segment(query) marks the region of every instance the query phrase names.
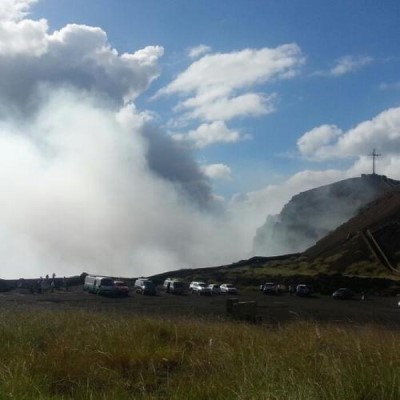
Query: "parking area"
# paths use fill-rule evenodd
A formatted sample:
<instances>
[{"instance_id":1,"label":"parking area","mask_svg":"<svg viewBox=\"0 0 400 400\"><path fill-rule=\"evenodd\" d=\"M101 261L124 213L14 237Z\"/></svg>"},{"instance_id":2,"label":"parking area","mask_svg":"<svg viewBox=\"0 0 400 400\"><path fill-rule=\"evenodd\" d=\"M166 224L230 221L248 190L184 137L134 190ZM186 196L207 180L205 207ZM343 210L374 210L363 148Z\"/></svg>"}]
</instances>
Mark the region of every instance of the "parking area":
<instances>
[{"instance_id":1,"label":"parking area","mask_svg":"<svg viewBox=\"0 0 400 400\"><path fill-rule=\"evenodd\" d=\"M69 291L57 290L52 293L38 294L31 294L28 290L18 289L7 292L0 293L0 306L2 310L25 309L29 307L33 310L38 309L60 310L75 309L92 310L142 316L187 317L226 318L226 302L228 298L236 297L241 301L257 301L257 312L263 323L279 324L299 319L304 319L328 322L337 322L361 324L373 323L400 327L400 308L398 304L399 298L393 297L369 297L362 301L359 296L351 300L336 300L329 296L319 296L305 297L291 296L287 293L276 295L265 295L257 291L243 291L234 296L226 295L203 296L194 294L174 295L159 289L157 296L145 295L134 293L127 297L109 297L90 294L84 291L82 286L72 287Z\"/></svg>"}]
</instances>

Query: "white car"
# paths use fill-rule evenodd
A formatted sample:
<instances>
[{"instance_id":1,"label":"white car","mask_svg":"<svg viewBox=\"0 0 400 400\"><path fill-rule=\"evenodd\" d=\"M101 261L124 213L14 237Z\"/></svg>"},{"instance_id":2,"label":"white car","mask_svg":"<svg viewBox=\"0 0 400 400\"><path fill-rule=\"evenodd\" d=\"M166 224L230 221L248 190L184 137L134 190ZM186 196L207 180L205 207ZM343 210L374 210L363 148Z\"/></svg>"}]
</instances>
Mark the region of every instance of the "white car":
<instances>
[{"instance_id":1,"label":"white car","mask_svg":"<svg viewBox=\"0 0 400 400\"><path fill-rule=\"evenodd\" d=\"M235 288L232 284L226 283L220 285L220 289L221 293L230 294L237 294L237 288Z\"/></svg>"},{"instance_id":2,"label":"white car","mask_svg":"<svg viewBox=\"0 0 400 400\"><path fill-rule=\"evenodd\" d=\"M192 282L189 287L190 287L191 291L193 294L204 295L211 295L211 289L203 282Z\"/></svg>"},{"instance_id":3,"label":"white car","mask_svg":"<svg viewBox=\"0 0 400 400\"><path fill-rule=\"evenodd\" d=\"M213 295L217 295L221 294L221 292L220 285L218 284L209 284L208 287L210 288L212 296Z\"/></svg>"}]
</instances>

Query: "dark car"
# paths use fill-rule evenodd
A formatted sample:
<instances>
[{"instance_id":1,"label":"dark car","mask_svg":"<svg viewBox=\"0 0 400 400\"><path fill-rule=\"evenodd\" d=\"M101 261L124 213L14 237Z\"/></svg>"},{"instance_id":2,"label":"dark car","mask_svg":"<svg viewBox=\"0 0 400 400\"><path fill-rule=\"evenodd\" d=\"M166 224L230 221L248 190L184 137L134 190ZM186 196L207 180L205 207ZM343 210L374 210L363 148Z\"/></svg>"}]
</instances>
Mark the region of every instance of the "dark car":
<instances>
[{"instance_id":1,"label":"dark car","mask_svg":"<svg viewBox=\"0 0 400 400\"><path fill-rule=\"evenodd\" d=\"M135 289L136 293L139 293L145 295L156 295L157 291L155 284L150 280L146 279L137 279L135 283Z\"/></svg>"},{"instance_id":2,"label":"dark car","mask_svg":"<svg viewBox=\"0 0 400 400\"><path fill-rule=\"evenodd\" d=\"M262 293L266 294L267 295L275 295L279 294L279 288L278 284L271 282L265 282L262 286Z\"/></svg>"},{"instance_id":3,"label":"dark car","mask_svg":"<svg viewBox=\"0 0 400 400\"><path fill-rule=\"evenodd\" d=\"M354 292L351 290L347 288L340 288L333 293L332 296L335 299L350 299L354 298Z\"/></svg>"},{"instance_id":4,"label":"dark car","mask_svg":"<svg viewBox=\"0 0 400 400\"><path fill-rule=\"evenodd\" d=\"M118 281L114 281L114 289L115 295L120 296L128 296L130 290L126 283L124 281L120 281L116 280Z\"/></svg>"},{"instance_id":5,"label":"dark car","mask_svg":"<svg viewBox=\"0 0 400 400\"><path fill-rule=\"evenodd\" d=\"M296 295L300 297L306 297L311 296L312 292L312 288L308 285L304 284L298 284L296 288Z\"/></svg>"}]
</instances>

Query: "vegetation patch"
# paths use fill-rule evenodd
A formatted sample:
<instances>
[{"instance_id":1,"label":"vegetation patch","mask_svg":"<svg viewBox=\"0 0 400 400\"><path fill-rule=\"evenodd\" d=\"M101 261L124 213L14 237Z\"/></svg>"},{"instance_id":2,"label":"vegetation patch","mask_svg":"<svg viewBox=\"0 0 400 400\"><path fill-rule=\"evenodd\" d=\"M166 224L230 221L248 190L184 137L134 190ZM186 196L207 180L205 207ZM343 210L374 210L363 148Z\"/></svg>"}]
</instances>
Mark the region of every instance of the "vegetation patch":
<instances>
[{"instance_id":1,"label":"vegetation patch","mask_svg":"<svg viewBox=\"0 0 400 400\"><path fill-rule=\"evenodd\" d=\"M0 320L0 398L5 399L199 399L349 399L400 399L400 333L375 326L346 326L298 321L284 326L272 328L262 325L250 325L224 321L184 319L135 318L106 313L95 315L88 312L52 312L38 311L34 313L26 312L2 312Z\"/></svg>"}]
</instances>

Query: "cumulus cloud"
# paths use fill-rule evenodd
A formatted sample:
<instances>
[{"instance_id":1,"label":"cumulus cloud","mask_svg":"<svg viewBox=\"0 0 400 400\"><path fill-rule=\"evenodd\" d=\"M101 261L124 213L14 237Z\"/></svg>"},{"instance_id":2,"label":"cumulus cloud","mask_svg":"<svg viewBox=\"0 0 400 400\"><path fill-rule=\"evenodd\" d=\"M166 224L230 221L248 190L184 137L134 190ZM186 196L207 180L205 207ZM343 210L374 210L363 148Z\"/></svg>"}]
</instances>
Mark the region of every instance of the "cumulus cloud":
<instances>
[{"instance_id":1,"label":"cumulus cloud","mask_svg":"<svg viewBox=\"0 0 400 400\"><path fill-rule=\"evenodd\" d=\"M28 14L30 9L31 5L37 2L37 0L1 0L0 15L0 21L5 20L11 21L20 20Z\"/></svg>"},{"instance_id":2,"label":"cumulus cloud","mask_svg":"<svg viewBox=\"0 0 400 400\"><path fill-rule=\"evenodd\" d=\"M132 53L119 54L109 43L106 34L101 28L82 25L70 24L57 31L49 33L47 20L39 20L21 19L31 2L27 1L7 1L8 6L15 11L10 13L11 18L0 20L0 84L0 99L4 113L19 110L24 113L36 108L38 92L43 87L64 85L95 92L119 104L133 100L146 89L159 74L158 60L163 54L163 48L159 46L149 46Z\"/></svg>"},{"instance_id":3,"label":"cumulus cloud","mask_svg":"<svg viewBox=\"0 0 400 400\"><path fill-rule=\"evenodd\" d=\"M227 127L223 121L216 121L214 122L201 124L197 129L189 131L187 134L180 134L182 133L173 134L172 137L175 141L186 143L195 148L203 148L210 145L217 143L234 143L247 137L241 135L238 131L232 130Z\"/></svg>"},{"instance_id":4,"label":"cumulus cloud","mask_svg":"<svg viewBox=\"0 0 400 400\"><path fill-rule=\"evenodd\" d=\"M229 180L230 180L232 176L232 172L230 167L226 165L221 163L216 163L218 164L211 164L202 166L202 170L205 175L212 179Z\"/></svg>"},{"instance_id":5,"label":"cumulus cloud","mask_svg":"<svg viewBox=\"0 0 400 400\"><path fill-rule=\"evenodd\" d=\"M348 55L338 59L335 66L330 69L329 75L334 76L340 76L357 71L373 62L373 58L368 56L354 56Z\"/></svg>"},{"instance_id":6,"label":"cumulus cloud","mask_svg":"<svg viewBox=\"0 0 400 400\"><path fill-rule=\"evenodd\" d=\"M157 95L165 95L178 94L187 98L178 104L176 111L183 112L183 118L209 121L220 119L225 121L242 116L256 116L266 114L274 111L273 101L274 96L251 92L249 88L274 80L291 78L297 73L304 60L301 50L296 44L286 44L275 48L249 49L228 53L207 54L194 62L171 83L159 91Z\"/></svg>"},{"instance_id":7,"label":"cumulus cloud","mask_svg":"<svg viewBox=\"0 0 400 400\"><path fill-rule=\"evenodd\" d=\"M388 155L393 154L398 154L400 150L400 108L392 108L382 112L370 120L364 121L348 131L343 132L335 126L330 126L324 125L313 129L303 135L298 141L298 147L302 155L307 156L311 156L315 159L323 160L336 158L357 157L368 154L373 148L377 148L381 151Z\"/></svg>"},{"instance_id":8,"label":"cumulus cloud","mask_svg":"<svg viewBox=\"0 0 400 400\"><path fill-rule=\"evenodd\" d=\"M342 133L340 129L334 125L322 125L309 131L304 134L298 139L297 144L301 154L307 157L316 159L323 158L328 151L329 145L335 142Z\"/></svg>"},{"instance_id":9,"label":"cumulus cloud","mask_svg":"<svg viewBox=\"0 0 400 400\"><path fill-rule=\"evenodd\" d=\"M189 49L189 57L193 59L193 58L197 58L207 53L211 52L211 47L203 44L196 46Z\"/></svg>"}]
</instances>

